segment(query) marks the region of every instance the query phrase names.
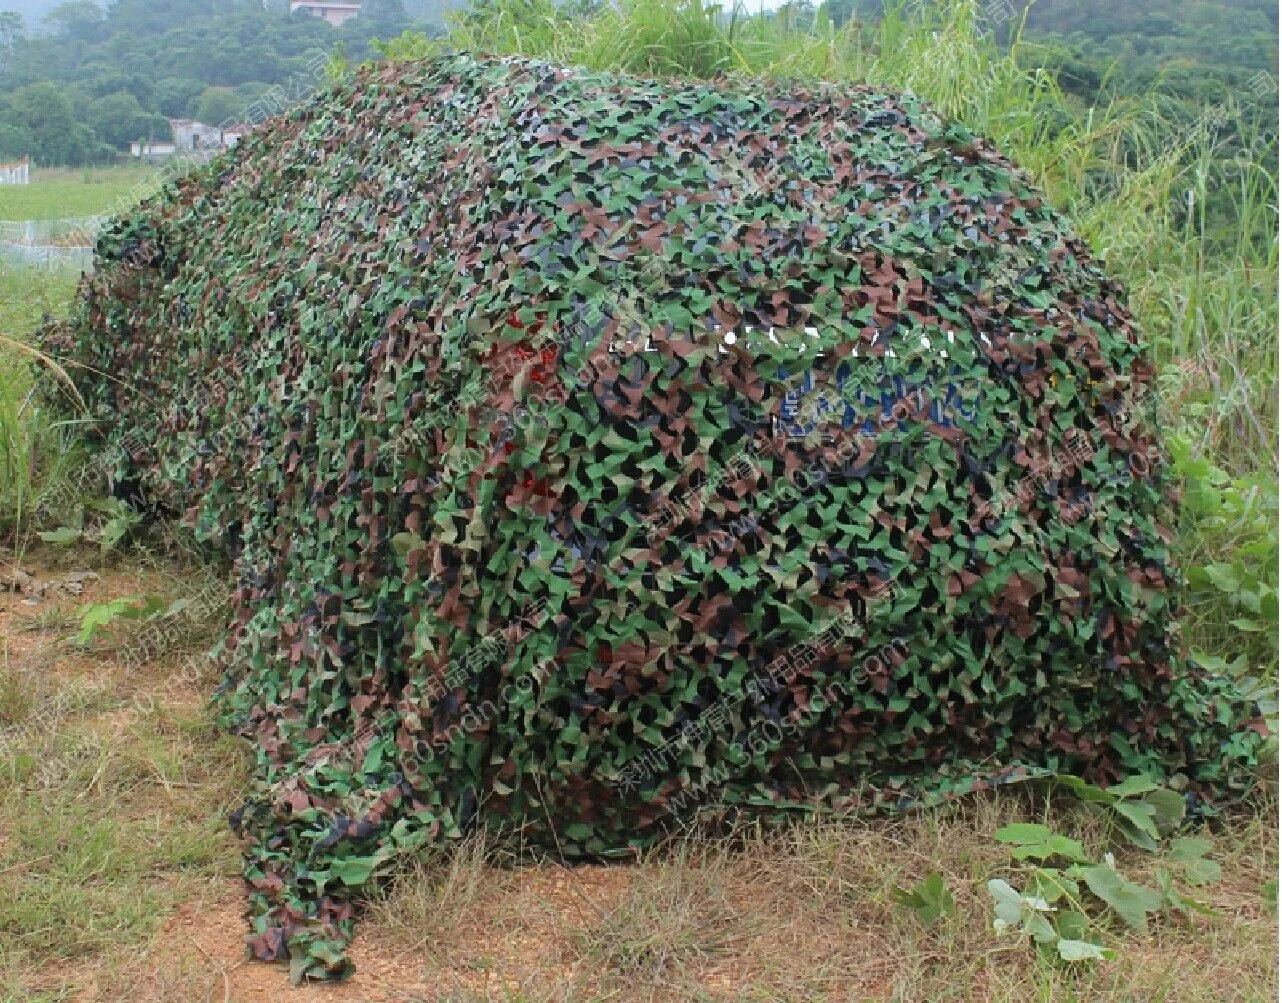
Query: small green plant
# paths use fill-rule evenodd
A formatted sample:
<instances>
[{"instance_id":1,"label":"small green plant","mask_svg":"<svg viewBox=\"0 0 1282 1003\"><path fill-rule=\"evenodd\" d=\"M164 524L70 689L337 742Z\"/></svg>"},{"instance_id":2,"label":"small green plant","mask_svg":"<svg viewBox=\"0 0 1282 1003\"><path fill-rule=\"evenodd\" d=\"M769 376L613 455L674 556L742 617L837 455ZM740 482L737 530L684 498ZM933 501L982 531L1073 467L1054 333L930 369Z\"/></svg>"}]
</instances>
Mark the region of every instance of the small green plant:
<instances>
[{"instance_id":1,"label":"small green plant","mask_svg":"<svg viewBox=\"0 0 1282 1003\"><path fill-rule=\"evenodd\" d=\"M1146 776L1132 777L1117 785L1102 789L1072 775L1057 775L1056 780L1059 785L1067 788L1082 802L1095 811L1103 813L1132 845L1154 853L1162 837L1174 831L1182 823L1185 813L1184 797L1177 791L1162 787Z\"/></svg>"},{"instance_id":2,"label":"small green plant","mask_svg":"<svg viewBox=\"0 0 1282 1003\"><path fill-rule=\"evenodd\" d=\"M119 618L127 618L136 619L142 615L142 598L135 596L123 596L104 603L91 604L84 609L81 615L80 630L75 642L82 647L90 647L97 638L100 632L108 627Z\"/></svg>"},{"instance_id":3,"label":"small green plant","mask_svg":"<svg viewBox=\"0 0 1282 1003\"><path fill-rule=\"evenodd\" d=\"M986 884L994 902L994 930L999 934L1015 931L1031 938L1045 957L1056 957L1065 963L1107 959L1113 956L1112 951L1089 939L1090 922L1085 914L1074 908L1058 911L1053 904L1067 892L1061 891L1049 900L1044 895L1021 893L1003 879L992 879Z\"/></svg>"},{"instance_id":4,"label":"small green plant","mask_svg":"<svg viewBox=\"0 0 1282 1003\"><path fill-rule=\"evenodd\" d=\"M1275 589L1260 580L1254 569L1247 567L1243 562L1233 563L1214 563L1190 569L1190 580L1195 583L1208 583L1221 593L1241 615L1229 621L1230 625L1244 632L1257 633L1268 630L1268 621L1277 622L1277 595Z\"/></svg>"},{"instance_id":5,"label":"small green plant","mask_svg":"<svg viewBox=\"0 0 1282 1003\"><path fill-rule=\"evenodd\" d=\"M1210 842L1200 837L1184 837L1173 841L1165 859L1174 865L1183 881L1196 886L1208 885L1218 881L1221 875L1221 865L1205 856L1211 849ZM1155 879L1163 898L1163 905L1169 910L1179 910L1190 916L1194 912L1206 915L1214 915L1214 910L1207 905L1182 893L1175 884L1175 877L1168 869L1162 868L1155 871Z\"/></svg>"},{"instance_id":6,"label":"small green plant","mask_svg":"<svg viewBox=\"0 0 1282 1003\"><path fill-rule=\"evenodd\" d=\"M43 542L58 546L70 546L82 540L84 536L84 530L73 527L63 526L55 530L39 532L38 536Z\"/></svg>"},{"instance_id":7,"label":"small green plant","mask_svg":"<svg viewBox=\"0 0 1282 1003\"><path fill-rule=\"evenodd\" d=\"M955 911L955 899L938 873L931 873L910 890L897 886L893 890L892 895L897 903L915 913L924 925L930 926L944 917L952 915Z\"/></svg>"},{"instance_id":8,"label":"small green plant","mask_svg":"<svg viewBox=\"0 0 1282 1003\"><path fill-rule=\"evenodd\" d=\"M83 542L96 542L104 555L118 547L142 521L142 516L117 498L93 499L86 506L104 515L90 526L86 526L84 509L78 509L76 521L79 525L62 526L54 530L38 532L38 536L43 542L59 546L70 546Z\"/></svg>"},{"instance_id":9,"label":"small green plant","mask_svg":"<svg viewBox=\"0 0 1282 1003\"><path fill-rule=\"evenodd\" d=\"M142 521L142 515L117 498L109 498L90 503L93 507L107 516L98 530L97 540L104 553L111 550L121 543Z\"/></svg>"},{"instance_id":10,"label":"small green plant","mask_svg":"<svg viewBox=\"0 0 1282 1003\"><path fill-rule=\"evenodd\" d=\"M1003 879L990 879L987 887L994 900L994 928L999 934L1014 930L1031 938L1042 954L1068 963L1111 958L1111 952L1102 946L1099 934L1101 925L1091 920L1082 886L1133 929L1144 930L1148 913L1160 911L1164 902L1162 894L1129 881L1116 871L1111 854L1099 865L1086 856L1080 842L1061 835L1041 824L1019 823L999 829L996 839L1011 846L1012 857L1018 861L1033 861L1022 892Z\"/></svg>"},{"instance_id":11,"label":"small green plant","mask_svg":"<svg viewBox=\"0 0 1282 1003\"><path fill-rule=\"evenodd\" d=\"M1218 655L1195 655L1208 668L1232 667L1234 676L1277 680L1278 595L1275 569L1278 561L1278 508L1276 484L1272 473L1234 477L1199 453L1185 437L1172 436L1168 439L1176 473L1182 482L1181 540L1190 591L1189 602L1195 647L1234 653L1230 662Z\"/></svg>"},{"instance_id":12,"label":"small green plant","mask_svg":"<svg viewBox=\"0 0 1282 1003\"><path fill-rule=\"evenodd\" d=\"M84 648L90 647L102 631L119 619L149 619L170 614L175 604L166 605L164 601L155 597L122 596L103 603L91 604L85 607L81 614L79 634L75 636L75 643Z\"/></svg>"},{"instance_id":13,"label":"small green plant","mask_svg":"<svg viewBox=\"0 0 1282 1003\"><path fill-rule=\"evenodd\" d=\"M1220 865L1206 856L1213 847L1209 841L1194 835L1172 839L1163 856L1166 866L1154 870L1156 889L1133 882L1119 871L1113 854L1107 851L1099 862L1090 856L1081 842L1039 823L1015 823L1001 828L994 837L1010 848L1011 857L1023 877L1021 890L1003 878L990 879L987 886L994 903L994 929L999 933L1014 931L1029 937L1046 958L1068 963L1112 958L1113 952L1102 945L1102 935L1110 918L1120 919L1132 931L1145 931L1149 915L1173 912L1212 914L1211 908L1182 891L1182 885L1205 886L1220 879ZM1146 777L1135 777L1105 789L1070 776L1059 776L1058 783L1072 791L1090 810L1101 814L1132 844L1152 853L1161 850L1161 840L1172 834L1184 818L1184 800L1178 792L1160 787Z\"/></svg>"},{"instance_id":14,"label":"small green plant","mask_svg":"<svg viewBox=\"0 0 1282 1003\"><path fill-rule=\"evenodd\" d=\"M1278 911L1279 899L1279 886L1278 879L1273 878L1263 884L1261 891L1261 895L1265 902L1267 909L1272 913L1276 915Z\"/></svg>"},{"instance_id":15,"label":"small green plant","mask_svg":"<svg viewBox=\"0 0 1282 1003\"><path fill-rule=\"evenodd\" d=\"M1183 878L1193 885L1206 885L1216 883L1221 878L1221 866L1206 856L1212 848L1210 841L1201 837L1189 836L1173 840L1167 852L1166 859L1174 864L1181 870Z\"/></svg>"}]
</instances>

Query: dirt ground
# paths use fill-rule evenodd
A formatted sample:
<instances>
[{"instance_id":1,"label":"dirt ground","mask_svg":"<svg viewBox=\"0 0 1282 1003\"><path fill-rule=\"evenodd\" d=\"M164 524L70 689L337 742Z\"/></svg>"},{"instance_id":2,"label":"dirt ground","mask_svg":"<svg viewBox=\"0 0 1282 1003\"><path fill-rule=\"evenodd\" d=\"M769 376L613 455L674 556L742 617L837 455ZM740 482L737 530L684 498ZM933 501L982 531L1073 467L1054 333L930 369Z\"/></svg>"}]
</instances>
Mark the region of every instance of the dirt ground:
<instances>
[{"instance_id":1,"label":"dirt ground","mask_svg":"<svg viewBox=\"0 0 1282 1003\"><path fill-rule=\"evenodd\" d=\"M1025 941L993 933L986 879L1012 873L1009 853L991 835L1014 818L1046 820L1045 805L1032 796L987 797L911 819L813 824L726 844L694 838L632 865L504 868L488 864L484 846L470 841L449 861L411 862L367 911L350 952L357 972L347 983L289 986L286 967L245 960L238 849L223 819L245 778L244 751L212 730L203 704L211 681L180 670L184 657L210 641L197 635L139 665L121 658L140 622L117 617L82 648L74 642L87 610L126 597L181 598L200 586L194 576L165 565L98 566L86 575L82 556L42 556L21 561L26 576L15 581L13 562L0 566L0 686L0 1000L236 1001L240 1003L380 1001L1026 999L1276 1000L1277 866L1276 802L1269 798L1209 836L1224 876L1195 892L1216 914L1157 917L1143 935L1110 927L1104 941L1118 951L1116 959L1078 970L1040 963ZM939 872L957 899L953 913L929 928L894 901L894 889ZM1055 823L1100 852L1104 835L1093 820L1070 815ZM1143 881L1161 861L1118 849L1119 867Z\"/></svg>"}]
</instances>

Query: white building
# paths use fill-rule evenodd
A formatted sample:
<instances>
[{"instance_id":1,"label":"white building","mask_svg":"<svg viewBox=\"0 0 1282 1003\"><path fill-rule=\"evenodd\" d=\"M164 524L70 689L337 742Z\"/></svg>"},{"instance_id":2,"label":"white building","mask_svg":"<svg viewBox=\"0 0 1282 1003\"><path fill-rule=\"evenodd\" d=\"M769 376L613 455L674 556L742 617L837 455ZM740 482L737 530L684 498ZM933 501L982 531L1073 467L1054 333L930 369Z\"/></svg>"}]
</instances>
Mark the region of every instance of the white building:
<instances>
[{"instance_id":1,"label":"white building","mask_svg":"<svg viewBox=\"0 0 1282 1003\"><path fill-rule=\"evenodd\" d=\"M336 27L340 26L360 13L360 2L329 2L329 0L290 0L290 13L300 11L324 18L327 22Z\"/></svg>"},{"instance_id":2,"label":"white building","mask_svg":"<svg viewBox=\"0 0 1282 1003\"><path fill-rule=\"evenodd\" d=\"M10 163L0 163L0 184L13 185L24 185L29 183L29 158L24 156L21 161Z\"/></svg>"},{"instance_id":3,"label":"white building","mask_svg":"<svg viewBox=\"0 0 1282 1003\"><path fill-rule=\"evenodd\" d=\"M169 119L175 146L182 150L216 148L223 145L222 130L195 120L181 119Z\"/></svg>"},{"instance_id":4,"label":"white building","mask_svg":"<svg viewBox=\"0 0 1282 1003\"><path fill-rule=\"evenodd\" d=\"M223 127L221 134L221 140L224 147L229 149L237 145L241 138L251 132L254 127L250 124L230 124Z\"/></svg>"},{"instance_id":5,"label":"white building","mask_svg":"<svg viewBox=\"0 0 1282 1003\"><path fill-rule=\"evenodd\" d=\"M134 141L130 145L130 151L133 157L147 159L158 159L173 156L178 148L174 142L147 141L143 142Z\"/></svg>"}]
</instances>

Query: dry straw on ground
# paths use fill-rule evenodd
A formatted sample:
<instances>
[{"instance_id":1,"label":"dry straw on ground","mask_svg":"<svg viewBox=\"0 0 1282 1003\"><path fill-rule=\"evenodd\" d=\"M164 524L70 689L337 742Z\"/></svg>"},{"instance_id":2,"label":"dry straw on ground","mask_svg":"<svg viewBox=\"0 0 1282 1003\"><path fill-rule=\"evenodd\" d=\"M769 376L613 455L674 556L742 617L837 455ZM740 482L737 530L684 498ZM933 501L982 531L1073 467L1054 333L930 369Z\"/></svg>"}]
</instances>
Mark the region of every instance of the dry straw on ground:
<instances>
[{"instance_id":1,"label":"dry straw on ground","mask_svg":"<svg viewBox=\"0 0 1282 1003\"><path fill-rule=\"evenodd\" d=\"M1116 935L1117 960L1077 974L1042 967L1020 941L994 936L984 880L1006 867L1009 857L991 835L1009 820L1042 818L1046 806L1030 792L974 797L945 809L903 819L811 821L783 831L740 831L725 838L682 834L634 864L567 868L550 862L514 867L477 836L454 851L407 860L368 911L353 951L358 973L349 985L288 989L285 968L245 962L237 854L221 817L243 776L238 749L213 737L197 690L173 684L182 651L128 674L114 659L79 653L56 643L75 618L69 600L44 610L6 592L0 595L0 725L7 736L66 687L79 695L66 712L0 761L0 1000L263 1001L479 1001L900 1000L1275 1000L1278 922L1262 891L1277 871L1276 803L1267 797L1211 835L1225 877L1206 892L1216 917L1156 921L1147 936ZM957 913L930 930L892 901L892 890L933 872L941 874L957 898ZM176 588L176 577L149 571L104 568L83 602ZM1051 817L1095 852L1102 849L1101 826L1070 807L1056 806ZM1151 874L1155 859L1125 851L1118 864L1139 881ZM132 625L125 623L103 644L123 643Z\"/></svg>"}]
</instances>

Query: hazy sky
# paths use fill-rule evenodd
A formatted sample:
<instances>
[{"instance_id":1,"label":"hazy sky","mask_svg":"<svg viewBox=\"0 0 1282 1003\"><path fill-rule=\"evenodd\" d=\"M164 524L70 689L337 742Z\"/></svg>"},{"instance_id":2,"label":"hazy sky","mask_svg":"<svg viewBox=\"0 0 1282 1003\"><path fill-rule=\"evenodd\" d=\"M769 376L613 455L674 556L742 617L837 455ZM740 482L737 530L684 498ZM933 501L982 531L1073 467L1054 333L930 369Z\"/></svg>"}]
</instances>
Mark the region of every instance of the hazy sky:
<instances>
[{"instance_id":1,"label":"hazy sky","mask_svg":"<svg viewBox=\"0 0 1282 1003\"><path fill-rule=\"evenodd\" d=\"M15 10L23 15L29 28L37 28L42 17L59 4L63 0L0 0L0 10ZM785 0L740 0L748 13L754 13L761 9L777 10ZM724 0L721 5L726 10L733 5L733 0ZM817 6L819 0L812 0Z\"/></svg>"},{"instance_id":2,"label":"hazy sky","mask_svg":"<svg viewBox=\"0 0 1282 1003\"><path fill-rule=\"evenodd\" d=\"M0 10L7 11L16 11L24 16L28 28L36 28L44 15L58 5L63 0L0 0Z\"/></svg>"}]
</instances>

